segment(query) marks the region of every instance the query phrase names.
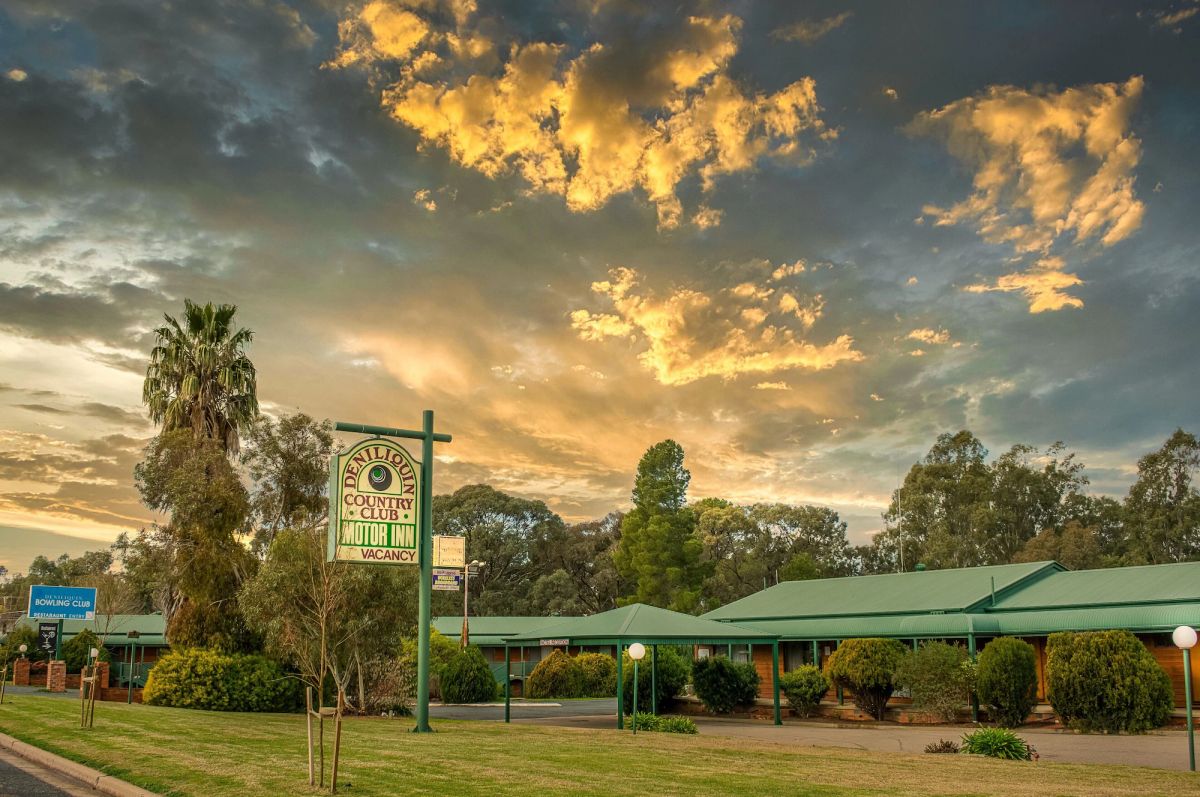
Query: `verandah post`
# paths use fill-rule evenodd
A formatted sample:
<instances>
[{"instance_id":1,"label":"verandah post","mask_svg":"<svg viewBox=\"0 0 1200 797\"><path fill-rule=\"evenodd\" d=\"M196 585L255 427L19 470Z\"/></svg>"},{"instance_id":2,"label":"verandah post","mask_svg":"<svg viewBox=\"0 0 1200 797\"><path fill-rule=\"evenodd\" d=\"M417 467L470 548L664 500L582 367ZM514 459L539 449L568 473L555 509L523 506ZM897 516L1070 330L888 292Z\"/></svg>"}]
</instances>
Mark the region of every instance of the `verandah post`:
<instances>
[{"instance_id":1,"label":"verandah post","mask_svg":"<svg viewBox=\"0 0 1200 797\"><path fill-rule=\"evenodd\" d=\"M651 676L651 681L652 687L651 692L652 702L651 707L652 713L657 714L658 710L656 680L657 658L657 645L652 645L651 648L652 659L651 664L652 669Z\"/></svg>"},{"instance_id":2,"label":"verandah post","mask_svg":"<svg viewBox=\"0 0 1200 797\"><path fill-rule=\"evenodd\" d=\"M774 724L777 726L782 725L781 717L780 698L779 671L779 643L776 639L772 644L772 684L773 694Z\"/></svg>"},{"instance_id":3,"label":"verandah post","mask_svg":"<svg viewBox=\"0 0 1200 797\"><path fill-rule=\"evenodd\" d=\"M505 643L505 710L504 721L508 724L510 721L511 693L511 653L509 645Z\"/></svg>"},{"instance_id":4,"label":"verandah post","mask_svg":"<svg viewBox=\"0 0 1200 797\"><path fill-rule=\"evenodd\" d=\"M624 652L623 645L618 639L616 660L617 664L617 710L618 714L617 723L617 728L622 731L624 727L623 712L623 658Z\"/></svg>"}]
</instances>

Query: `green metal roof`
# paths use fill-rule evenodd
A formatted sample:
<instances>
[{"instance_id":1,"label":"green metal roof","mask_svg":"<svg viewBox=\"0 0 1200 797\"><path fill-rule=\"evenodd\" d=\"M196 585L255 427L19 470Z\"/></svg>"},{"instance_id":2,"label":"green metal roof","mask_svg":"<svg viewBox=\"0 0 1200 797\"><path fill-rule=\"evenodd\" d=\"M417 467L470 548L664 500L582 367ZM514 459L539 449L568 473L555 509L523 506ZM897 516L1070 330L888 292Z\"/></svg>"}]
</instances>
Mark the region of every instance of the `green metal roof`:
<instances>
[{"instance_id":1,"label":"green metal roof","mask_svg":"<svg viewBox=\"0 0 1200 797\"><path fill-rule=\"evenodd\" d=\"M544 639L569 640L568 644L614 644L621 641L661 644L678 643L714 643L760 641L765 642L774 641L774 634L701 618L643 604L634 604L587 617L571 618L527 632L515 634L506 638L506 642L513 644L536 642Z\"/></svg>"},{"instance_id":2,"label":"green metal roof","mask_svg":"<svg viewBox=\"0 0 1200 797\"><path fill-rule=\"evenodd\" d=\"M743 621L741 627L756 629L786 640L836 640L861 637L927 638L965 638L969 633L982 634L995 633L996 620L988 615L951 613L943 614L888 615Z\"/></svg>"},{"instance_id":3,"label":"green metal roof","mask_svg":"<svg viewBox=\"0 0 1200 797\"><path fill-rule=\"evenodd\" d=\"M786 619L942 612L960 612L990 600L993 584L998 596L1016 586L1061 570L1062 566L1053 561L1019 564L784 582L702 615L708 619L746 623L753 620ZM832 638L844 638L851 635L844 633Z\"/></svg>"},{"instance_id":4,"label":"green metal roof","mask_svg":"<svg viewBox=\"0 0 1200 797\"><path fill-rule=\"evenodd\" d=\"M137 645L165 646L165 621L161 613L141 615L98 615L92 620L63 620L63 641L76 635L86 628L100 636L104 644L109 647L127 646L133 641L128 638L128 632L135 630L139 633ZM36 629L41 622L54 622L25 616L18 621L20 625L25 625Z\"/></svg>"},{"instance_id":5,"label":"green metal roof","mask_svg":"<svg viewBox=\"0 0 1200 797\"><path fill-rule=\"evenodd\" d=\"M995 622L999 634L1018 636L1025 635L1043 635L1060 631L1082 631L1122 629L1137 632L1170 632L1180 625L1200 626L1200 603L1187 604L1136 605L1105 607L1093 607L1058 610L997 612L983 616L982 620ZM980 618L976 614L976 623L980 625Z\"/></svg>"},{"instance_id":6,"label":"green metal roof","mask_svg":"<svg viewBox=\"0 0 1200 797\"><path fill-rule=\"evenodd\" d=\"M1200 602L1200 562L1181 563L1091 570L1056 572L998 600L993 610L998 612L1016 610L1043 609L1090 606L1097 607L1139 604Z\"/></svg>"},{"instance_id":7,"label":"green metal roof","mask_svg":"<svg viewBox=\"0 0 1200 797\"><path fill-rule=\"evenodd\" d=\"M538 628L557 623L565 618L555 617L504 616L500 617L469 617L469 634L471 643L480 646L503 646L505 637L531 632ZM456 641L461 638L462 616L446 616L433 618L432 625L440 633Z\"/></svg>"}]
</instances>

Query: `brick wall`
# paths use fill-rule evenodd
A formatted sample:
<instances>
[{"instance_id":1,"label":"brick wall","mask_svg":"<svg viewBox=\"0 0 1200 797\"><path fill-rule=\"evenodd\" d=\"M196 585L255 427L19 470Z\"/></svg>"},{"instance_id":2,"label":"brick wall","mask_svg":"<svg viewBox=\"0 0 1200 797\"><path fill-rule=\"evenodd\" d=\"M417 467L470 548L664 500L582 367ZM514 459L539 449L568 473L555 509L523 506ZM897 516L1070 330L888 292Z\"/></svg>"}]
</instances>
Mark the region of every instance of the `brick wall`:
<instances>
[{"instance_id":1,"label":"brick wall","mask_svg":"<svg viewBox=\"0 0 1200 797\"><path fill-rule=\"evenodd\" d=\"M19 658L14 663L14 670L13 674L14 680L14 685L21 686L30 686L30 670L31 662L26 658Z\"/></svg>"}]
</instances>

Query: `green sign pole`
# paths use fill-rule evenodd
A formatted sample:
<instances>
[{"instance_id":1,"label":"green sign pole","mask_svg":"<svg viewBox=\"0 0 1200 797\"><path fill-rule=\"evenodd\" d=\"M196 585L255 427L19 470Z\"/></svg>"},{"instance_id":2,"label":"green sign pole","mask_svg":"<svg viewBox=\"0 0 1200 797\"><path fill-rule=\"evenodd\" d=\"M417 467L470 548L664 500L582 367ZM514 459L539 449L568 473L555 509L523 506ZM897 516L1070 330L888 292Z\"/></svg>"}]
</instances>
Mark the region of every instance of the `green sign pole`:
<instances>
[{"instance_id":1,"label":"green sign pole","mask_svg":"<svg viewBox=\"0 0 1200 797\"><path fill-rule=\"evenodd\" d=\"M423 414L422 465L422 509L419 536L420 585L419 589L418 666L418 689L415 733L432 732L429 722L430 637L432 586L432 495L433 463L433 430L434 416L432 410L425 410Z\"/></svg>"},{"instance_id":2,"label":"green sign pole","mask_svg":"<svg viewBox=\"0 0 1200 797\"><path fill-rule=\"evenodd\" d=\"M57 620L57 627L55 639L55 645L54 660L57 661L61 660L61 642L63 631L63 621L61 618Z\"/></svg>"},{"instance_id":3,"label":"green sign pole","mask_svg":"<svg viewBox=\"0 0 1200 797\"><path fill-rule=\"evenodd\" d=\"M432 546L433 527L432 516L433 442L450 443L452 435L434 432L434 412L426 409L423 413L423 425L420 431L370 425L338 422L334 425L337 431L420 440L422 444L420 497L421 501L417 533L417 548L420 572L419 601L416 726L412 729L415 734L432 732L429 722L430 641L433 555ZM330 529L330 561L334 556L334 538L338 532L331 512ZM335 495L337 483L337 459L331 465L331 496Z\"/></svg>"}]
</instances>

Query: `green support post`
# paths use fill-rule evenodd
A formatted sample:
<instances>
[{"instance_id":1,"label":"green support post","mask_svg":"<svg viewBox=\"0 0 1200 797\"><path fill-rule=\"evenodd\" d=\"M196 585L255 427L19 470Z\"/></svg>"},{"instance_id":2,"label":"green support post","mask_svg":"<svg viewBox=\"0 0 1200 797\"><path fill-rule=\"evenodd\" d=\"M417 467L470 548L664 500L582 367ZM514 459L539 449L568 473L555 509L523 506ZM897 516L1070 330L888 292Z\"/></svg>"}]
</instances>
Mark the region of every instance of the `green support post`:
<instances>
[{"instance_id":1,"label":"green support post","mask_svg":"<svg viewBox=\"0 0 1200 797\"><path fill-rule=\"evenodd\" d=\"M652 703L651 708L653 714L657 715L657 701L656 678L657 656L657 646L653 645L651 648L652 660L651 664L652 668L651 679L652 687L651 691Z\"/></svg>"},{"instance_id":2,"label":"green support post","mask_svg":"<svg viewBox=\"0 0 1200 797\"><path fill-rule=\"evenodd\" d=\"M617 726L618 730L623 730L624 726L623 713L623 645L618 642L616 659L617 665L617 709L618 713Z\"/></svg>"},{"instance_id":3,"label":"green support post","mask_svg":"<svg viewBox=\"0 0 1200 797\"><path fill-rule=\"evenodd\" d=\"M977 694L972 691L971 700L972 722L979 723L979 703ZM972 661L976 661L976 640L972 630L968 635L968 650L969 656ZM968 617L969 628L973 625Z\"/></svg>"},{"instance_id":4,"label":"green support post","mask_svg":"<svg viewBox=\"0 0 1200 797\"><path fill-rule=\"evenodd\" d=\"M727 656L730 661L734 660L733 659L732 655L733 649L733 643L727 643Z\"/></svg>"},{"instance_id":5,"label":"green support post","mask_svg":"<svg viewBox=\"0 0 1200 797\"><path fill-rule=\"evenodd\" d=\"M820 668L819 653L819 648L817 640L812 640L811 642L812 664L819 669Z\"/></svg>"},{"instance_id":6,"label":"green support post","mask_svg":"<svg viewBox=\"0 0 1200 797\"><path fill-rule=\"evenodd\" d=\"M132 704L132 695L134 680L135 669L136 639L131 639L131 644L129 656L128 687L127 704Z\"/></svg>"},{"instance_id":7,"label":"green support post","mask_svg":"<svg viewBox=\"0 0 1200 797\"><path fill-rule=\"evenodd\" d=\"M421 462L422 480L421 493L422 507L419 540L420 583L419 592L417 715L413 733L427 733L432 731L429 722L430 639L432 584L432 498L434 423L433 410L423 410L422 458Z\"/></svg>"},{"instance_id":8,"label":"green support post","mask_svg":"<svg viewBox=\"0 0 1200 797\"><path fill-rule=\"evenodd\" d=\"M1191 667L1190 660L1190 649L1184 647L1183 651L1185 690L1185 696L1189 757L1190 771L1196 771L1196 765L1193 720Z\"/></svg>"},{"instance_id":9,"label":"green support post","mask_svg":"<svg viewBox=\"0 0 1200 797\"><path fill-rule=\"evenodd\" d=\"M63 619L57 619L57 627L55 639L55 645L54 660L57 661L61 660L61 643L63 631Z\"/></svg>"},{"instance_id":10,"label":"green support post","mask_svg":"<svg viewBox=\"0 0 1200 797\"><path fill-rule=\"evenodd\" d=\"M777 640L772 643L772 684L773 694L774 724L778 726L782 725L780 702L779 669L779 642Z\"/></svg>"},{"instance_id":11,"label":"green support post","mask_svg":"<svg viewBox=\"0 0 1200 797\"><path fill-rule=\"evenodd\" d=\"M505 648L505 714L504 719L505 723L510 723L511 692L511 667L510 648L506 643Z\"/></svg>"}]
</instances>

